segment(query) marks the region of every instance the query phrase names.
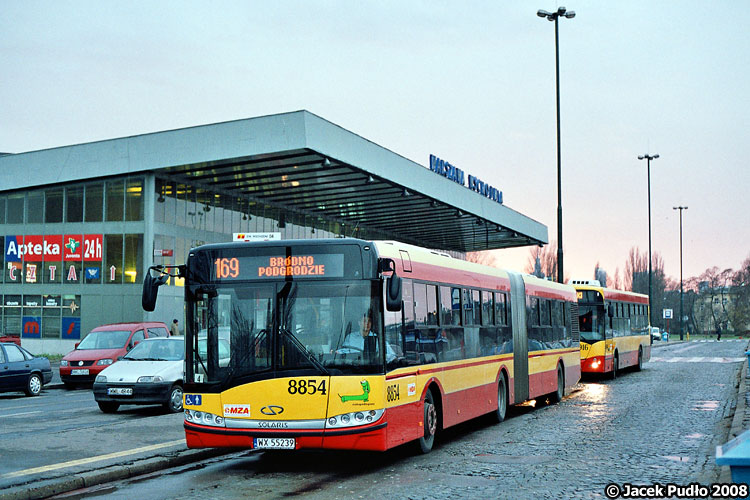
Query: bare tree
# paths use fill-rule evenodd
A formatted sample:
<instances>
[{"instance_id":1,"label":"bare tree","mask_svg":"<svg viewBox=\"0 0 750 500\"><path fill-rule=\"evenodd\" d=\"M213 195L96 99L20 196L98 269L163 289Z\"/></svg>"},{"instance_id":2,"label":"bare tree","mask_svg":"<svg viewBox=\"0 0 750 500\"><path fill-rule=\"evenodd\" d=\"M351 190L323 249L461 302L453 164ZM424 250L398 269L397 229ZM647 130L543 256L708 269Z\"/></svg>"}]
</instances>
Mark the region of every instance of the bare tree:
<instances>
[{"instance_id":1,"label":"bare tree","mask_svg":"<svg viewBox=\"0 0 750 500\"><path fill-rule=\"evenodd\" d=\"M492 251L486 250L487 251L470 252L466 254L466 259L467 261L489 266L492 267L500 267L498 264L498 258L496 254Z\"/></svg>"},{"instance_id":2,"label":"bare tree","mask_svg":"<svg viewBox=\"0 0 750 500\"><path fill-rule=\"evenodd\" d=\"M607 287L607 274L605 270L600 267L600 263L597 261L594 271L594 279L598 281L602 287Z\"/></svg>"},{"instance_id":3,"label":"bare tree","mask_svg":"<svg viewBox=\"0 0 750 500\"><path fill-rule=\"evenodd\" d=\"M613 278L612 287L616 289L621 290L623 289L623 284L620 275L619 267L616 267L614 276Z\"/></svg>"},{"instance_id":4,"label":"bare tree","mask_svg":"<svg viewBox=\"0 0 750 500\"><path fill-rule=\"evenodd\" d=\"M750 255L742 264L740 268L732 277L732 295L733 293L732 307L729 313L730 320L734 327L735 331L744 333L750 329Z\"/></svg>"},{"instance_id":5,"label":"bare tree","mask_svg":"<svg viewBox=\"0 0 750 500\"><path fill-rule=\"evenodd\" d=\"M541 277L546 277L550 279L555 280L557 276L557 245L555 241L551 241L549 244L543 247L533 247L530 251L529 257L526 265L524 269L525 273L534 274L537 269L537 262L539 262L539 269L541 272ZM566 275L564 278L566 283L570 277Z\"/></svg>"},{"instance_id":6,"label":"bare tree","mask_svg":"<svg viewBox=\"0 0 750 500\"><path fill-rule=\"evenodd\" d=\"M637 247L632 247L626 261L623 283L623 288L637 293L649 294L649 266L648 254L640 251ZM651 300L650 304L651 314L651 325L663 327L664 323L661 312L666 303L665 291L667 287L667 279L664 270L664 260L658 252L653 252L651 262Z\"/></svg>"},{"instance_id":7,"label":"bare tree","mask_svg":"<svg viewBox=\"0 0 750 500\"><path fill-rule=\"evenodd\" d=\"M729 289L728 285L734 272L730 269L720 270L716 266L706 269L697 279L699 298L697 316L698 325L699 329L706 333L712 333L716 328L726 329L730 326L729 309Z\"/></svg>"}]
</instances>

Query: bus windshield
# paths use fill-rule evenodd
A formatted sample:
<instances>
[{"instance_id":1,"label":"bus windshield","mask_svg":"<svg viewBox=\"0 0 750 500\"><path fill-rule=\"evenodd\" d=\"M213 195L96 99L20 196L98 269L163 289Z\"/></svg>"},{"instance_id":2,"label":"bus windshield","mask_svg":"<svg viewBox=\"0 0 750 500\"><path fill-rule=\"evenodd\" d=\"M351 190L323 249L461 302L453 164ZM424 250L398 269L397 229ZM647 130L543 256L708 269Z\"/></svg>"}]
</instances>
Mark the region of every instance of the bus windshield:
<instances>
[{"instance_id":1,"label":"bus windshield","mask_svg":"<svg viewBox=\"0 0 750 500\"><path fill-rule=\"evenodd\" d=\"M592 343L605 340L604 310L601 305L591 305L579 304L579 317L580 339L588 343Z\"/></svg>"},{"instance_id":2,"label":"bus windshield","mask_svg":"<svg viewBox=\"0 0 750 500\"><path fill-rule=\"evenodd\" d=\"M191 304L195 328L188 334L193 347L191 364L194 382L233 384L256 379L311 374L355 374L384 372L384 356L380 347L382 343L381 302L378 281L339 281L335 282L305 281L287 281L266 283L247 283L216 287L216 294L207 295Z\"/></svg>"}]
</instances>

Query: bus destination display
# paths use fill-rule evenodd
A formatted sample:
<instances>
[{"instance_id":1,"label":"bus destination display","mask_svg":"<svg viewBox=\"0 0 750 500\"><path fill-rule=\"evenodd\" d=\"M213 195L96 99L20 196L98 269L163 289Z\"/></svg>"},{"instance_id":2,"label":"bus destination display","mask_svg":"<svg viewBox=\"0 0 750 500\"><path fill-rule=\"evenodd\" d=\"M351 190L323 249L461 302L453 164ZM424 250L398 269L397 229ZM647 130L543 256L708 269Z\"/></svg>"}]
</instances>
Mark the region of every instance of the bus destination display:
<instances>
[{"instance_id":1,"label":"bus destination display","mask_svg":"<svg viewBox=\"0 0 750 500\"><path fill-rule=\"evenodd\" d=\"M308 254L306 255L284 256L255 256L223 257L214 259L213 272L216 280L227 280L242 279L247 280L285 278L309 278L332 277L344 277L344 254Z\"/></svg>"}]
</instances>

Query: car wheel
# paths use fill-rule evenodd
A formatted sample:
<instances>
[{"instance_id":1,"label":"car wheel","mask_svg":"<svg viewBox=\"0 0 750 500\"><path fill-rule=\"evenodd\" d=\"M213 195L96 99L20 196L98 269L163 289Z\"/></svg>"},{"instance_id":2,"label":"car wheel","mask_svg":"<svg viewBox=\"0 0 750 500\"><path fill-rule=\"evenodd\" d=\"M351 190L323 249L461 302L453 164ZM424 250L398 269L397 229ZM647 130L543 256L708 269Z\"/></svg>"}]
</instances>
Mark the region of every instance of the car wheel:
<instances>
[{"instance_id":1,"label":"car wheel","mask_svg":"<svg viewBox=\"0 0 750 500\"><path fill-rule=\"evenodd\" d=\"M103 402L99 401L98 405L101 411L105 413L115 413L118 409L120 405L119 403L111 402Z\"/></svg>"},{"instance_id":2,"label":"car wheel","mask_svg":"<svg viewBox=\"0 0 750 500\"><path fill-rule=\"evenodd\" d=\"M42 382L41 378L39 374L33 373L35 374L31 374L27 382L25 393L29 396L36 396L40 394L42 389Z\"/></svg>"},{"instance_id":3,"label":"car wheel","mask_svg":"<svg viewBox=\"0 0 750 500\"><path fill-rule=\"evenodd\" d=\"M183 407L183 391L181 385L175 384L171 389L169 394L169 398L164 406L168 411L172 413L176 413L182 411Z\"/></svg>"}]
</instances>

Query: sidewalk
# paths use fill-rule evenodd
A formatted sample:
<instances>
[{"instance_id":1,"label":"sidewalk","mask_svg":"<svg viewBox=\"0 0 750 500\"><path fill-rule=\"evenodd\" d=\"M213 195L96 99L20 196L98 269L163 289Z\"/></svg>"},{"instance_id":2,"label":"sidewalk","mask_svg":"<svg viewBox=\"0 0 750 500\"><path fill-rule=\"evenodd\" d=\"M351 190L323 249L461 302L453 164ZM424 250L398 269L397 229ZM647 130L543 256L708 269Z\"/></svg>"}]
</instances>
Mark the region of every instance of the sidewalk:
<instances>
[{"instance_id":1,"label":"sidewalk","mask_svg":"<svg viewBox=\"0 0 750 500\"><path fill-rule=\"evenodd\" d=\"M736 405L733 419L726 441L727 442L750 428L750 374L748 371L748 363L744 362L742 367L738 383ZM721 470L719 477L719 481L723 483L731 483L731 472L729 466L718 466Z\"/></svg>"}]
</instances>

